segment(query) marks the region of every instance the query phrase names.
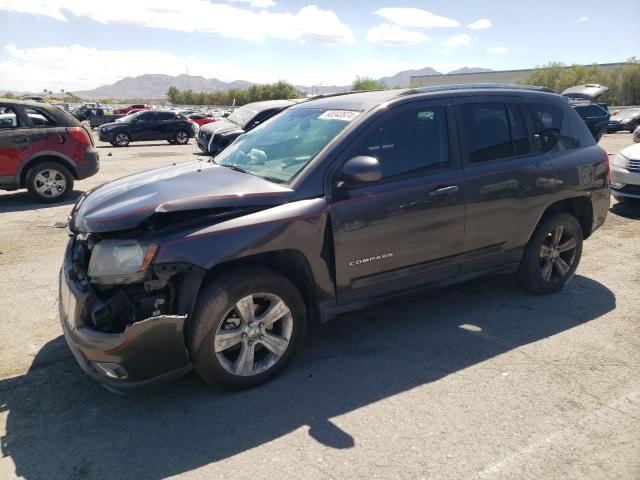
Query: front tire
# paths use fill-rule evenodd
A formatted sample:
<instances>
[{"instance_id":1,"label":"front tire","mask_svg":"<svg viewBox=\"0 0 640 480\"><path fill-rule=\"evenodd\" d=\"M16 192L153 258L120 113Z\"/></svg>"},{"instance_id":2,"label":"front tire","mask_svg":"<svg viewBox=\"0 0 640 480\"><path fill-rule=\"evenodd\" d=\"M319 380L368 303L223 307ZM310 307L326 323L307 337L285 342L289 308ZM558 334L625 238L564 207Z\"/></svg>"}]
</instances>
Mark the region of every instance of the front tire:
<instances>
[{"instance_id":1,"label":"front tire","mask_svg":"<svg viewBox=\"0 0 640 480\"><path fill-rule=\"evenodd\" d=\"M188 332L188 348L196 371L205 382L233 389L251 388L266 382L281 372L288 364L303 340L307 322L305 305L299 290L286 278L277 272L259 267L247 267L226 272L217 277L203 289L199 296L193 319Z\"/></svg>"},{"instance_id":2,"label":"front tire","mask_svg":"<svg viewBox=\"0 0 640 480\"><path fill-rule=\"evenodd\" d=\"M581 257L583 241L583 233L580 224L575 217L567 213L560 213L549 217L543 220L536 229L525 250L518 273L518 278L529 291L539 294L553 293L562 289L575 273Z\"/></svg>"},{"instance_id":3,"label":"front tire","mask_svg":"<svg viewBox=\"0 0 640 480\"><path fill-rule=\"evenodd\" d=\"M74 184L74 180L72 175L68 169L57 163L53 162L43 162L34 166L27 172L26 179L26 187L30 193L39 201L45 203L53 203L63 201L73 189Z\"/></svg>"}]
</instances>

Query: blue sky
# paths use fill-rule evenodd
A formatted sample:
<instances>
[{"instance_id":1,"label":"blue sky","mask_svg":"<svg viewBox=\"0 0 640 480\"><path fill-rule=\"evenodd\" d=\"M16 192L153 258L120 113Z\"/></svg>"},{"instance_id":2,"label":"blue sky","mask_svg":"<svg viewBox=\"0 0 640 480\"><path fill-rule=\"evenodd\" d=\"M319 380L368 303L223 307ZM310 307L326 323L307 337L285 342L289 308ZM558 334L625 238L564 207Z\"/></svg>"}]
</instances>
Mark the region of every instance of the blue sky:
<instances>
[{"instance_id":1,"label":"blue sky","mask_svg":"<svg viewBox=\"0 0 640 480\"><path fill-rule=\"evenodd\" d=\"M74 90L86 89L113 82L121 78L146 73L188 73L230 81L236 79L265 82L283 79L299 84L349 84L357 74L375 77L391 75L401 70L431 66L443 73L466 65L497 69L525 68L553 61L568 63L618 62L640 54L640 0L618 0L613 8L606 8L601 1L461 1L421 0L384 1L222 0L0 0L0 89L40 91L44 88Z\"/></svg>"}]
</instances>

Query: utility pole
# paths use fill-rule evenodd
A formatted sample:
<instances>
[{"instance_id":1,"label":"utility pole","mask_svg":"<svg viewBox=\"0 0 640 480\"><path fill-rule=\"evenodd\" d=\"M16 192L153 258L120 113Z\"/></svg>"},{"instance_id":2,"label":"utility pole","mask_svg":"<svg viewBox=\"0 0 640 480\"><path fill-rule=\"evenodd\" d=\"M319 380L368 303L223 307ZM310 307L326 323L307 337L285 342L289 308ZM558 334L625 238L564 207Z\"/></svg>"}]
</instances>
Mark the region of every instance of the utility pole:
<instances>
[{"instance_id":1,"label":"utility pole","mask_svg":"<svg viewBox=\"0 0 640 480\"><path fill-rule=\"evenodd\" d=\"M186 67L187 83L187 90L190 90L190 79L189 75L188 66Z\"/></svg>"}]
</instances>

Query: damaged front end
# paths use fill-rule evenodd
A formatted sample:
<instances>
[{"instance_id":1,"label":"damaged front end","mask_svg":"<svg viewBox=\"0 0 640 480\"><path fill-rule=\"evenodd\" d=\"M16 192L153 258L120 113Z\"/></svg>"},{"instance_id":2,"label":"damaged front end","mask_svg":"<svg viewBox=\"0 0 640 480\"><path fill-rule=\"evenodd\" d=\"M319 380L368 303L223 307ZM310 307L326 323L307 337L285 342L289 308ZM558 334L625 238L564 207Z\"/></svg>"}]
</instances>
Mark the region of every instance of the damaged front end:
<instances>
[{"instance_id":1,"label":"damaged front end","mask_svg":"<svg viewBox=\"0 0 640 480\"><path fill-rule=\"evenodd\" d=\"M184 338L185 320L191 312L204 273L202 269L189 264L173 263L150 265L156 250L153 244L139 244L136 240L105 238L93 234L75 236L69 241L60 275L60 316L66 340L75 357L85 372L107 386L118 390L129 389L167 381L182 375L192 369Z\"/></svg>"}]
</instances>

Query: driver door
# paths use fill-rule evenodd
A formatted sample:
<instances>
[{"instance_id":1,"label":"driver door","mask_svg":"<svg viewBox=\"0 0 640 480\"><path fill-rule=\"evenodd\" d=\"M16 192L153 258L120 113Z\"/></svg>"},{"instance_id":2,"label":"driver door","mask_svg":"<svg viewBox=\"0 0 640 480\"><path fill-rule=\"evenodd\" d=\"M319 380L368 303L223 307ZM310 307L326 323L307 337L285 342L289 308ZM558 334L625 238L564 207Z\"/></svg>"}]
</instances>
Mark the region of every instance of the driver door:
<instances>
[{"instance_id":1,"label":"driver door","mask_svg":"<svg viewBox=\"0 0 640 480\"><path fill-rule=\"evenodd\" d=\"M434 101L421 101L402 105L387 112L359 137L344 160L360 155L376 157L382 166L383 178L377 182L338 188L332 195L331 217L334 234L338 302L343 304L399 291L456 276L460 267L458 255L462 253L465 227L465 207L466 179L459 163L453 108L449 99Z\"/></svg>"}]
</instances>

